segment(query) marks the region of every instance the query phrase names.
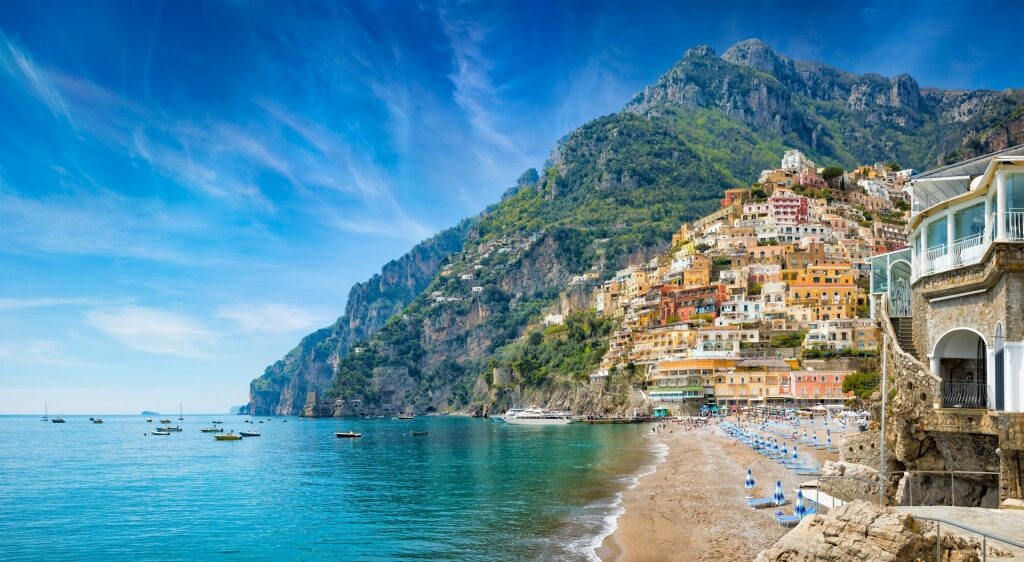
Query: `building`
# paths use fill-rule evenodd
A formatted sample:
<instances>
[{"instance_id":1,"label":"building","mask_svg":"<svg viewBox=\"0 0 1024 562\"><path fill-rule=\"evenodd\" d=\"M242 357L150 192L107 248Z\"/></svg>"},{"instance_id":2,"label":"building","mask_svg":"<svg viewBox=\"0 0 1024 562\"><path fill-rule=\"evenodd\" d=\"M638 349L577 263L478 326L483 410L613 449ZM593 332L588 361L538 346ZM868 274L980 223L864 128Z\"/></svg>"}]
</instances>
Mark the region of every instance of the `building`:
<instances>
[{"instance_id":1,"label":"building","mask_svg":"<svg viewBox=\"0 0 1024 562\"><path fill-rule=\"evenodd\" d=\"M807 169L814 169L816 165L799 150L789 150L784 153L781 163L781 169L793 173L799 173Z\"/></svg>"},{"instance_id":2,"label":"building","mask_svg":"<svg viewBox=\"0 0 1024 562\"><path fill-rule=\"evenodd\" d=\"M898 425L890 429L889 441L896 443L897 460L905 470L942 466L945 470L976 471L975 478L958 483L958 505L1024 506L1024 145L913 176L909 183L912 195L909 264L904 253L872 257L872 290L882 302L875 306L894 383L892 410L913 420L912 434ZM920 452L940 444L941 451L930 455Z\"/></svg>"}]
</instances>

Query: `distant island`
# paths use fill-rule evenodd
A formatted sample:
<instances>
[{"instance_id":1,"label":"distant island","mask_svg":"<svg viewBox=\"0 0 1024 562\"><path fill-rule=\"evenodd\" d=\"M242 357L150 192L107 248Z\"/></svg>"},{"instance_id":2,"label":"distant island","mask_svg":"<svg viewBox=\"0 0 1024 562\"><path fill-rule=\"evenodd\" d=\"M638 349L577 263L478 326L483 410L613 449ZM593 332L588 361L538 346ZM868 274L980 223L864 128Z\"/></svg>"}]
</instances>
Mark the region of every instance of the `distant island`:
<instances>
[{"instance_id":1,"label":"distant island","mask_svg":"<svg viewBox=\"0 0 1024 562\"><path fill-rule=\"evenodd\" d=\"M150 411L143 411L139 414L145 416L149 416L160 415L158 412Z\"/></svg>"}]
</instances>

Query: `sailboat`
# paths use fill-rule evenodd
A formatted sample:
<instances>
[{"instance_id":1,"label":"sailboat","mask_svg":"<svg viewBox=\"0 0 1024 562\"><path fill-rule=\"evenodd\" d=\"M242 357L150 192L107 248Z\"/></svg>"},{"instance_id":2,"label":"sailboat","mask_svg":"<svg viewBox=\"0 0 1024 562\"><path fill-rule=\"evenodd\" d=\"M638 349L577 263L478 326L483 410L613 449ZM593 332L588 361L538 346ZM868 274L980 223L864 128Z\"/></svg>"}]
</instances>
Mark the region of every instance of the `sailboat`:
<instances>
[{"instance_id":1,"label":"sailboat","mask_svg":"<svg viewBox=\"0 0 1024 562\"><path fill-rule=\"evenodd\" d=\"M40 420L44 422L48 421L48 405L45 401L44 404L44 416Z\"/></svg>"},{"instance_id":2,"label":"sailboat","mask_svg":"<svg viewBox=\"0 0 1024 562\"><path fill-rule=\"evenodd\" d=\"M183 414L182 405L180 401L179 403L179 417L177 418L179 421L183 420Z\"/></svg>"}]
</instances>

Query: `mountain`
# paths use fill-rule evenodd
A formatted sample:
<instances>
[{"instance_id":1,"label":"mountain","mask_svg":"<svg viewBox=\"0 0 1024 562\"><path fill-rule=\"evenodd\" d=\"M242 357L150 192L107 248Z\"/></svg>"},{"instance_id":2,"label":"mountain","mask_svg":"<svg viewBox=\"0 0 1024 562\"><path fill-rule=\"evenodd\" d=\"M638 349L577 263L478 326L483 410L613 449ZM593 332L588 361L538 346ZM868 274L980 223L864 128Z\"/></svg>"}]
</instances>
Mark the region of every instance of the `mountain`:
<instances>
[{"instance_id":1,"label":"mountain","mask_svg":"<svg viewBox=\"0 0 1024 562\"><path fill-rule=\"evenodd\" d=\"M622 112L592 120L558 142L541 172L529 169L499 202L473 218L422 243L367 282L353 286L344 315L333 325L310 335L250 385L250 410L259 414L305 412L309 415L379 414L411 409L421 413L454 407L484 409L497 402L527 398L579 409L629 409L628 390L597 400L580 388L581 373L596 364L603 325L586 315L590 284L663 249L678 226L715 208L724 189L751 184L761 169L774 167L784 149L799 148L820 164L850 167L863 162L892 161L922 169L990 143L1011 142L1020 131L1022 91L956 91L921 88L911 76L857 75L817 63L794 61L755 39L736 44L719 57L709 46L694 47L661 78L631 99ZM546 312L569 316L563 331L544 329L538 322ZM559 354L571 354L554 369L542 364Z\"/></svg>"}]
</instances>

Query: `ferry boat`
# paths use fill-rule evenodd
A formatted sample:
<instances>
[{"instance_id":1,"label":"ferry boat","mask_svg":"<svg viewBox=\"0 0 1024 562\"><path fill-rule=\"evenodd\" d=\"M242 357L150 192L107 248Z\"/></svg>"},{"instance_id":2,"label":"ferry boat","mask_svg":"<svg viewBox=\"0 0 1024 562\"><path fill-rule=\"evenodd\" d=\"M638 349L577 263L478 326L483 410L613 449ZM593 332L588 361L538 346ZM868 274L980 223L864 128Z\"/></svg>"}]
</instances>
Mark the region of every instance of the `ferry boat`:
<instances>
[{"instance_id":1,"label":"ferry boat","mask_svg":"<svg viewBox=\"0 0 1024 562\"><path fill-rule=\"evenodd\" d=\"M571 412L561 411L551 411L533 408L527 408L517 412L513 409L508 412L502 417L505 423L513 425L565 425L573 422L573 418Z\"/></svg>"}]
</instances>

